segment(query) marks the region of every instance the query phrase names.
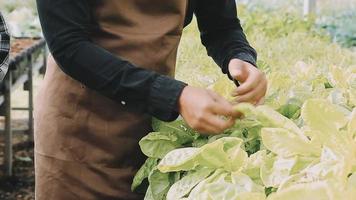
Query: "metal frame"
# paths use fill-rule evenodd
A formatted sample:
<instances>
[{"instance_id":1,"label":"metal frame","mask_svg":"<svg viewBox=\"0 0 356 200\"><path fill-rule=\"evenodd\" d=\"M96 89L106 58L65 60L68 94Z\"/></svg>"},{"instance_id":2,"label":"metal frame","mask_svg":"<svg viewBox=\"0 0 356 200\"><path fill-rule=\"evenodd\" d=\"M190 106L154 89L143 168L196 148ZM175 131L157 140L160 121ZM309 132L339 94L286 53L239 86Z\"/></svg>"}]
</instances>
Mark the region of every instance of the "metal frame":
<instances>
[{"instance_id":1,"label":"metal frame","mask_svg":"<svg viewBox=\"0 0 356 200\"><path fill-rule=\"evenodd\" d=\"M316 0L304 0L304 8L303 12L304 16L308 16L315 15L316 13Z\"/></svg>"},{"instance_id":2,"label":"metal frame","mask_svg":"<svg viewBox=\"0 0 356 200\"><path fill-rule=\"evenodd\" d=\"M5 132L4 130L5 136L5 143L4 156L4 160L5 174L8 176L12 176L12 166L13 160L12 141L12 137L11 116L11 97L12 85L11 87L12 81L12 77L11 73L8 73L5 79L5 92L4 96L5 116Z\"/></svg>"},{"instance_id":3,"label":"metal frame","mask_svg":"<svg viewBox=\"0 0 356 200\"><path fill-rule=\"evenodd\" d=\"M5 136L4 163L4 170L6 176L12 176L13 168L13 152L12 141L13 131L11 126L12 122L12 118L11 114L12 110L28 110L28 128L29 139L32 143L34 138L33 107L33 78L35 74L40 74L44 73L46 66L47 51L45 43L43 39L39 39L35 44L25 50L15 57L10 59L10 67L8 72L4 80L3 97L4 98L0 98L0 106L2 103L3 109L3 113L0 114L5 116L5 128L4 132ZM11 104L11 94L13 90L17 89L21 85L23 85L23 89L29 92L28 98L29 106L24 108L13 108Z\"/></svg>"}]
</instances>

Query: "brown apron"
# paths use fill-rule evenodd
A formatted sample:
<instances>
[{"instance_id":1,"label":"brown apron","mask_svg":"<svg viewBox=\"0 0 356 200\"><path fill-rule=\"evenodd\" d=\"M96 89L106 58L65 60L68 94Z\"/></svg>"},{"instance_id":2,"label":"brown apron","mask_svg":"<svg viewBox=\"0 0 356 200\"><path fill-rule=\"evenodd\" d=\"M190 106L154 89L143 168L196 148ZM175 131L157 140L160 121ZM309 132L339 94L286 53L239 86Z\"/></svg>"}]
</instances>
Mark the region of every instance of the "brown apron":
<instances>
[{"instance_id":1,"label":"brown apron","mask_svg":"<svg viewBox=\"0 0 356 200\"><path fill-rule=\"evenodd\" d=\"M109 99L85 87L62 72L50 55L47 70L42 87L37 97L35 115L35 144L36 200L59 200L96 199L100 200L113 199L131 200L143 199L143 196L131 192L130 187L134 175L145 159L139 148L138 141L151 130L151 117L145 114L129 112L125 106ZM138 66L168 75L173 75L175 66L177 50L183 26L187 4L187 0L99 0L93 8L94 15L100 28L92 34L92 38L95 43L114 54L130 61Z\"/></svg>"}]
</instances>

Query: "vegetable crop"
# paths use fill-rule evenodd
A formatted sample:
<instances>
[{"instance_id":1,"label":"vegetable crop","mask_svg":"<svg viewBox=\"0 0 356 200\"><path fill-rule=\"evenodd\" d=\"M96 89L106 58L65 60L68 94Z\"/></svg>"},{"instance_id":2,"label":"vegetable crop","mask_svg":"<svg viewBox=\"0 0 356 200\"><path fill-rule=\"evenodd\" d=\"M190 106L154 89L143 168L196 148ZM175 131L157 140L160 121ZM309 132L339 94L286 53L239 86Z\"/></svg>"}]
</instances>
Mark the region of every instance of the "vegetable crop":
<instances>
[{"instance_id":1,"label":"vegetable crop","mask_svg":"<svg viewBox=\"0 0 356 200\"><path fill-rule=\"evenodd\" d=\"M235 126L216 136L203 136L192 130L180 119L170 123L165 123L154 120L153 127L155 132L149 134L140 141L142 152L149 158L137 174L132 185L133 190L146 191L146 200L201 200L214 199L237 200L352 200L356 195L356 100L356 59L355 54L332 43L330 39L308 22L291 13L266 13L262 10L257 9L252 12L242 6L239 11L247 36L259 53L259 67L266 72L269 82L266 105L257 107L247 104L239 104L235 108L244 114L245 118L237 120ZM234 85L231 81L220 75L212 60L204 56L205 51L196 37L197 30L193 23L185 32L179 52L180 58L178 64L177 77L192 85L208 87L228 99ZM196 59L189 59L193 51Z\"/></svg>"},{"instance_id":2,"label":"vegetable crop","mask_svg":"<svg viewBox=\"0 0 356 200\"><path fill-rule=\"evenodd\" d=\"M309 99L302 105L301 114L302 126L298 126L291 120L266 105L255 107L248 104L239 104L235 108L244 114L245 118L238 120L235 126L221 135L208 137L201 136L190 129L180 120L170 123L159 123L155 128L156 132L151 133L141 140L140 145L143 151L149 158L136 176L133 185L133 189L137 188L145 178L148 178L149 184L145 199L190 200L222 199L233 200L266 200L293 199L297 200L312 199L328 199L332 200L351 199L356 195L356 108L351 112L345 112L345 109L324 99Z\"/></svg>"}]
</instances>

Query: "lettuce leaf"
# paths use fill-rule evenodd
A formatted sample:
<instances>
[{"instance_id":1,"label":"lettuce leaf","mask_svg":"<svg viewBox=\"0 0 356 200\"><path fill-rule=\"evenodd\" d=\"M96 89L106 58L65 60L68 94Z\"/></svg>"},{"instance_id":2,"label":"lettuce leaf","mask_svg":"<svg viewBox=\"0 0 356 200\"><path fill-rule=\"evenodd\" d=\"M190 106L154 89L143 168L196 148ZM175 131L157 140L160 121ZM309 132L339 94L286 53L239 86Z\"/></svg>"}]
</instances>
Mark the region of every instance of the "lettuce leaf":
<instances>
[{"instance_id":1,"label":"lettuce leaf","mask_svg":"<svg viewBox=\"0 0 356 200\"><path fill-rule=\"evenodd\" d=\"M205 145L200 148L187 148L177 149L170 152L162 159L157 168L164 172L181 171L185 171L192 170L199 166L211 168L216 169L222 168L228 171L236 171L240 169L244 164L247 158L247 154L241 147L243 141L238 138L228 137L224 137L213 142Z\"/></svg>"},{"instance_id":2,"label":"lettuce leaf","mask_svg":"<svg viewBox=\"0 0 356 200\"><path fill-rule=\"evenodd\" d=\"M306 101L302 108L302 117L305 122L311 130L319 131L325 133L330 133L334 134L338 132L342 128L345 126L348 121L347 117L346 117L344 112L336 105L332 104L325 100L319 99L312 99L307 101Z\"/></svg>"},{"instance_id":3,"label":"lettuce leaf","mask_svg":"<svg viewBox=\"0 0 356 200\"><path fill-rule=\"evenodd\" d=\"M154 168L158 165L158 159L154 158L148 158L145 162L144 164L139 170L136 174L133 180L133 182L131 188L132 191L135 191L149 175Z\"/></svg>"},{"instance_id":4,"label":"lettuce leaf","mask_svg":"<svg viewBox=\"0 0 356 200\"><path fill-rule=\"evenodd\" d=\"M174 184L172 186L169 190L167 194L167 200L178 200L189 194L194 187L206 178L215 170L207 168L206 168L202 168L195 171L190 172L189 174L185 176Z\"/></svg>"},{"instance_id":5,"label":"lettuce leaf","mask_svg":"<svg viewBox=\"0 0 356 200\"><path fill-rule=\"evenodd\" d=\"M229 173L222 170L216 170L214 174L198 184L191 192L187 199L190 200L201 200L212 199L216 200L220 199L253 200L264 200L265 196L263 187L254 183L248 176L242 173L238 172Z\"/></svg>"},{"instance_id":6,"label":"lettuce leaf","mask_svg":"<svg viewBox=\"0 0 356 200\"><path fill-rule=\"evenodd\" d=\"M309 156L316 156L320 155L321 149L310 141L303 140L298 135L287 130L282 128L263 128L261 134L262 141L265 147L274 153L280 156L287 157L298 155Z\"/></svg>"}]
</instances>

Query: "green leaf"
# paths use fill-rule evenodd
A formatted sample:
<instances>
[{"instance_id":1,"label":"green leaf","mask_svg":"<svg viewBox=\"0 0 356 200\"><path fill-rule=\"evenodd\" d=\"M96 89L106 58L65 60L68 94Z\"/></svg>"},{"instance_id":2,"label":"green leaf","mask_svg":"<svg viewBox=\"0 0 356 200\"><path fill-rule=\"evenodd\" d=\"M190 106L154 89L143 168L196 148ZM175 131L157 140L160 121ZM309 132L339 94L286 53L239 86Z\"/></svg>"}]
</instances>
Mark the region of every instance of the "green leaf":
<instances>
[{"instance_id":1,"label":"green leaf","mask_svg":"<svg viewBox=\"0 0 356 200\"><path fill-rule=\"evenodd\" d=\"M231 137L237 137L243 139L244 143L244 148L246 152L250 155L257 152L257 151L261 149L260 133L261 129L261 123L257 121L254 119L247 118L243 118L243 119L236 120L236 122L233 128L231 129L230 134Z\"/></svg>"},{"instance_id":2,"label":"green leaf","mask_svg":"<svg viewBox=\"0 0 356 200\"><path fill-rule=\"evenodd\" d=\"M225 150L227 150L227 154L229 161L223 168L226 170L234 172L241 170L241 169L245 164L248 158L248 156L246 152L241 148L242 143L241 139L240 141L235 141L231 142L230 147L226 147L227 145L225 146Z\"/></svg>"},{"instance_id":3,"label":"green leaf","mask_svg":"<svg viewBox=\"0 0 356 200\"><path fill-rule=\"evenodd\" d=\"M211 89L215 92L229 101L232 101L233 99L233 97L231 95L232 92L236 87L231 80L226 77L221 77L221 78L217 80L214 84L210 86L210 90Z\"/></svg>"},{"instance_id":4,"label":"green leaf","mask_svg":"<svg viewBox=\"0 0 356 200\"><path fill-rule=\"evenodd\" d=\"M268 188L265 188L265 192L266 196L268 196L273 193L277 191L277 188L270 187L266 187Z\"/></svg>"},{"instance_id":5,"label":"green leaf","mask_svg":"<svg viewBox=\"0 0 356 200\"><path fill-rule=\"evenodd\" d=\"M228 137L224 137L213 142L205 145L200 148L189 148L177 149L170 152L162 159L158 166L158 167L162 172L179 171L183 171L192 170L199 166L211 168L215 169L222 168L229 171L234 171L238 170L243 166L245 161L247 158L247 153L241 149L242 140L238 138Z\"/></svg>"},{"instance_id":6,"label":"green leaf","mask_svg":"<svg viewBox=\"0 0 356 200\"><path fill-rule=\"evenodd\" d=\"M183 148L174 150L168 153L160 162L158 166L158 169L163 172L180 171L185 171L192 170L198 165L197 160L195 160L196 157L199 152L199 148L195 148L191 147L193 148Z\"/></svg>"},{"instance_id":7,"label":"green leaf","mask_svg":"<svg viewBox=\"0 0 356 200\"><path fill-rule=\"evenodd\" d=\"M239 103L241 104L237 104L234 109L239 112L240 112L245 116L243 117L255 116L257 115L256 111L257 112L255 107L251 104L247 103Z\"/></svg>"},{"instance_id":8,"label":"green leaf","mask_svg":"<svg viewBox=\"0 0 356 200\"><path fill-rule=\"evenodd\" d=\"M319 142L325 146L331 149L337 154L342 155L350 162L356 164L356 144L351 135L345 129L349 119L346 115L343 110L339 109L339 107L328 102L327 101L314 99L315 100L308 100L304 105L302 109L302 116L304 120L308 126L313 132L312 139Z\"/></svg>"},{"instance_id":9,"label":"green leaf","mask_svg":"<svg viewBox=\"0 0 356 200\"><path fill-rule=\"evenodd\" d=\"M207 187L208 184L211 183L218 181L222 176L223 178L227 176L227 173L222 170L218 169L219 170L215 170L215 172L207 178L199 183L196 187L192 190L187 199L190 200L196 200L211 199L209 196L208 191L205 191Z\"/></svg>"},{"instance_id":10,"label":"green leaf","mask_svg":"<svg viewBox=\"0 0 356 200\"><path fill-rule=\"evenodd\" d=\"M244 103L240 103L242 104L238 104L235 108L237 111L241 112L247 117L253 117L258 121L260 122L263 127L276 128L283 128L299 135L299 137L303 138L306 140L307 138L302 132L298 126L292 121L271 108L267 106L261 106L255 107L250 104Z\"/></svg>"},{"instance_id":11,"label":"green leaf","mask_svg":"<svg viewBox=\"0 0 356 200\"><path fill-rule=\"evenodd\" d=\"M210 137L209 136L208 143L211 143L221 138L225 137L229 137L231 135L225 134L217 134L219 135L214 135Z\"/></svg>"},{"instance_id":12,"label":"green leaf","mask_svg":"<svg viewBox=\"0 0 356 200\"><path fill-rule=\"evenodd\" d=\"M330 190L326 184L325 182L313 182L315 183L299 184L284 190L278 191L276 193L272 193L269 197L268 200L335 200L331 194L330 196Z\"/></svg>"},{"instance_id":13,"label":"green leaf","mask_svg":"<svg viewBox=\"0 0 356 200\"><path fill-rule=\"evenodd\" d=\"M356 135L356 108L354 108L352 113L350 117L350 119L348 125L348 132L351 138L354 138Z\"/></svg>"},{"instance_id":14,"label":"green leaf","mask_svg":"<svg viewBox=\"0 0 356 200\"><path fill-rule=\"evenodd\" d=\"M150 185L149 189L151 194L149 195L152 196L154 200L165 200L166 198L167 193L169 189L174 183L176 180L177 182L177 176L176 178L177 173L164 173L160 172L157 168L153 170L152 170L148 178Z\"/></svg>"},{"instance_id":15,"label":"green leaf","mask_svg":"<svg viewBox=\"0 0 356 200\"><path fill-rule=\"evenodd\" d=\"M206 145L200 148L199 152L196 159L198 165L216 169L222 168L228 171L235 171L241 168L247 158L247 154L244 150L240 149L243 142L240 138L224 137Z\"/></svg>"},{"instance_id":16,"label":"green leaf","mask_svg":"<svg viewBox=\"0 0 356 200\"><path fill-rule=\"evenodd\" d=\"M346 178L350 171L351 167L348 161L344 159L341 155L338 155L330 149L324 146L323 151L320 159L315 160L311 162L307 167L301 170L297 173L291 176L282 183L279 188L281 190L291 187L295 185L307 183L312 183L316 181L322 181L331 179L335 182L345 183ZM341 188L344 186L338 186Z\"/></svg>"},{"instance_id":17,"label":"green leaf","mask_svg":"<svg viewBox=\"0 0 356 200\"><path fill-rule=\"evenodd\" d=\"M213 171L214 170L206 168L202 168L195 171L191 172L180 180L174 184L172 186L169 190L167 196L167 200L178 200L189 194L192 189L200 182L209 176Z\"/></svg>"},{"instance_id":18,"label":"green leaf","mask_svg":"<svg viewBox=\"0 0 356 200\"><path fill-rule=\"evenodd\" d=\"M293 168L296 164L297 160L296 157L286 158L278 157L274 157L270 155L268 157L261 167L261 179L265 187L271 187L278 188L280 184L287 180L290 175Z\"/></svg>"},{"instance_id":19,"label":"green leaf","mask_svg":"<svg viewBox=\"0 0 356 200\"><path fill-rule=\"evenodd\" d=\"M304 105L302 109L302 116L304 120L310 129L314 130L312 138L313 139L330 148L337 154L343 155L347 160L355 165L356 163L356 144L349 133L344 130L349 120L344 111L337 106L330 103L324 100L313 99L315 100L308 100Z\"/></svg>"},{"instance_id":20,"label":"green leaf","mask_svg":"<svg viewBox=\"0 0 356 200\"><path fill-rule=\"evenodd\" d=\"M193 189L188 198L190 200L204 200L208 199L245 200L265 200L264 188L256 184L246 175L239 172L235 172L231 174L220 170L217 170L215 173L200 183Z\"/></svg>"},{"instance_id":21,"label":"green leaf","mask_svg":"<svg viewBox=\"0 0 356 200\"><path fill-rule=\"evenodd\" d=\"M188 142L191 141L199 136L199 134L188 126L184 121L185 120L180 119L172 122L163 122L159 120L154 118L152 124L153 130L156 132L166 132L173 133L179 136L180 140Z\"/></svg>"},{"instance_id":22,"label":"green leaf","mask_svg":"<svg viewBox=\"0 0 356 200\"><path fill-rule=\"evenodd\" d=\"M249 176L243 173L239 172L235 172L231 173L231 180L234 185L236 185L236 189L237 189L239 193L253 192L260 193L264 193L264 187L255 183Z\"/></svg>"},{"instance_id":23,"label":"green leaf","mask_svg":"<svg viewBox=\"0 0 356 200\"><path fill-rule=\"evenodd\" d=\"M347 93L348 93L349 99L349 103L350 105L355 107L356 105L356 88L352 88L354 89L349 89Z\"/></svg>"},{"instance_id":24,"label":"green leaf","mask_svg":"<svg viewBox=\"0 0 356 200\"><path fill-rule=\"evenodd\" d=\"M173 122L167 123L154 119L152 125L153 123L153 129L158 132L154 132L150 133L142 139L139 143L142 151L146 156L154 158L162 158L169 152L192 142L200 136L191 129L186 126L183 120L178 120Z\"/></svg>"},{"instance_id":25,"label":"green leaf","mask_svg":"<svg viewBox=\"0 0 356 200\"><path fill-rule=\"evenodd\" d=\"M182 146L181 142L175 133L163 132L152 132L140 140L139 144L142 151L146 156L154 158L162 158L169 152L177 148Z\"/></svg>"},{"instance_id":26,"label":"green leaf","mask_svg":"<svg viewBox=\"0 0 356 200\"><path fill-rule=\"evenodd\" d=\"M155 200L152 193L151 188L150 186L149 186L145 195L144 200Z\"/></svg>"},{"instance_id":27,"label":"green leaf","mask_svg":"<svg viewBox=\"0 0 356 200\"><path fill-rule=\"evenodd\" d=\"M291 104L287 104L282 106L278 109L278 111L279 113L286 117L290 119L298 119L300 115L301 107L299 105Z\"/></svg>"},{"instance_id":28,"label":"green leaf","mask_svg":"<svg viewBox=\"0 0 356 200\"><path fill-rule=\"evenodd\" d=\"M305 169L312 164L320 160L320 158L318 157L301 156L300 156L297 156L296 159L297 159L296 162L291 171L291 174L295 174L300 172L301 171Z\"/></svg>"},{"instance_id":29,"label":"green leaf","mask_svg":"<svg viewBox=\"0 0 356 200\"><path fill-rule=\"evenodd\" d=\"M132 191L135 191L149 175L153 169L157 166L158 162L158 159L154 158L148 158L145 162L143 166L142 166L136 174L133 180L133 182L131 188Z\"/></svg>"},{"instance_id":30,"label":"green leaf","mask_svg":"<svg viewBox=\"0 0 356 200\"><path fill-rule=\"evenodd\" d=\"M343 89L348 88L347 80L348 78L348 74L346 74L344 69L341 68L336 66L332 66L330 69L331 75L332 75L333 83L338 87Z\"/></svg>"},{"instance_id":31,"label":"green leaf","mask_svg":"<svg viewBox=\"0 0 356 200\"><path fill-rule=\"evenodd\" d=\"M267 157L267 153L266 150L262 150L253 154L248 158L245 166L244 167L242 172L248 175L253 180L256 182L261 183L260 175L260 171L261 167L266 161Z\"/></svg>"},{"instance_id":32,"label":"green leaf","mask_svg":"<svg viewBox=\"0 0 356 200\"><path fill-rule=\"evenodd\" d=\"M356 178L354 174L350 176L348 181L347 190L347 194L345 194L345 196L354 197L356 196Z\"/></svg>"},{"instance_id":33,"label":"green leaf","mask_svg":"<svg viewBox=\"0 0 356 200\"><path fill-rule=\"evenodd\" d=\"M201 147L208 143L208 138L202 136L196 139L192 142L192 147Z\"/></svg>"},{"instance_id":34,"label":"green leaf","mask_svg":"<svg viewBox=\"0 0 356 200\"><path fill-rule=\"evenodd\" d=\"M279 128L263 128L261 134L262 140L264 145L267 149L280 156L284 157L288 157L297 155L312 156L316 156L320 155L321 148L311 143L311 141L306 140L298 135L289 131L285 129Z\"/></svg>"},{"instance_id":35,"label":"green leaf","mask_svg":"<svg viewBox=\"0 0 356 200\"><path fill-rule=\"evenodd\" d=\"M345 126L348 120L343 111L336 105L332 104L325 100L319 99L312 99L306 101L302 108L302 117L303 119L310 129L322 132L323 133L330 133L334 134L338 132L338 130Z\"/></svg>"},{"instance_id":36,"label":"green leaf","mask_svg":"<svg viewBox=\"0 0 356 200\"><path fill-rule=\"evenodd\" d=\"M353 173L348 179L348 187L351 187L356 189L356 173Z\"/></svg>"},{"instance_id":37,"label":"green leaf","mask_svg":"<svg viewBox=\"0 0 356 200\"><path fill-rule=\"evenodd\" d=\"M305 135L302 132L296 124L292 121L271 108L267 106L260 106L258 107L257 108L257 119L262 123L264 127L279 128L283 128L291 132L296 133L300 137L306 139Z\"/></svg>"}]
</instances>

